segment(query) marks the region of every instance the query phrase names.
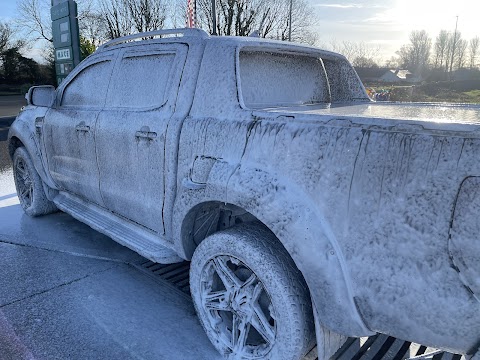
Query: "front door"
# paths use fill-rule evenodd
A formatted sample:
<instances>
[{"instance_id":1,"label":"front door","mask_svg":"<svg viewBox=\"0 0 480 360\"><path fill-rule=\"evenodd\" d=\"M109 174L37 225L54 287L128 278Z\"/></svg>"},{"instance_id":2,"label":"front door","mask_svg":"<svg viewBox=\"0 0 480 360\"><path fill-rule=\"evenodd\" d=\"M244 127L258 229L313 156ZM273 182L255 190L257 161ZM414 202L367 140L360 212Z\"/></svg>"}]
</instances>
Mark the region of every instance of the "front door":
<instances>
[{"instance_id":1,"label":"front door","mask_svg":"<svg viewBox=\"0 0 480 360\"><path fill-rule=\"evenodd\" d=\"M105 109L99 115L96 132L97 157L100 176L100 190L106 208L121 216L163 235L164 229L162 216L165 188L164 173L165 151L165 141L169 120L174 112L176 97L187 50L186 45L176 44L155 44L129 50L127 47L120 55L116 63L107 97Z\"/></svg>"},{"instance_id":2,"label":"front door","mask_svg":"<svg viewBox=\"0 0 480 360\"><path fill-rule=\"evenodd\" d=\"M95 142L95 132L99 114L104 105L110 77L113 66L113 56L110 55L85 63L72 79L59 89L59 97L57 107L49 110L45 117L43 125L43 140L46 152L49 172L57 186L62 190L69 192L96 204L103 205L99 187L99 174L97 164Z\"/></svg>"}]
</instances>

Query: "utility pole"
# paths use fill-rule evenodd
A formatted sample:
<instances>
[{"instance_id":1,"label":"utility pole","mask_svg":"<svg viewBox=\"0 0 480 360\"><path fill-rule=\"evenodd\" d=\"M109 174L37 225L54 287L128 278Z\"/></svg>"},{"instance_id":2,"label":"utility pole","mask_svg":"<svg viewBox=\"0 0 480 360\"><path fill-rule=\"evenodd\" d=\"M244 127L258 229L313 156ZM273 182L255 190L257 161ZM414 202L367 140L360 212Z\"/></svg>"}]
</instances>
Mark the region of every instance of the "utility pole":
<instances>
[{"instance_id":1,"label":"utility pole","mask_svg":"<svg viewBox=\"0 0 480 360\"><path fill-rule=\"evenodd\" d=\"M452 46L452 50L450 64L450 70L449 68L450 75L450 79L452 79L452 69L454 57L456 44L456 36L457 32L458 18L460 16L456 16L456 24L454 34L453 42Z\"/></svg>"},{"instance_id":2,"label":"utility pole","mask_svg":"<svg viewBox=\"0 0 480 360\"><path fill-rule=\"evenodd\" d=\"M217 35L216 26L217 28L216 19L216 9L215 5L216 0L212 0L212 21L213 31L213 35Z\"/></svg>"},{"instance_id":3,"label":"utility pole","mask_svg":"<svg viewBox=\"0 0 480 360\"><path fill-rule=\"evenodd\" d=\"M289 17L289 34L288 39L291 43L292 26L292 10L293 0L290 0Z\"/></svg>"}]
</instances>

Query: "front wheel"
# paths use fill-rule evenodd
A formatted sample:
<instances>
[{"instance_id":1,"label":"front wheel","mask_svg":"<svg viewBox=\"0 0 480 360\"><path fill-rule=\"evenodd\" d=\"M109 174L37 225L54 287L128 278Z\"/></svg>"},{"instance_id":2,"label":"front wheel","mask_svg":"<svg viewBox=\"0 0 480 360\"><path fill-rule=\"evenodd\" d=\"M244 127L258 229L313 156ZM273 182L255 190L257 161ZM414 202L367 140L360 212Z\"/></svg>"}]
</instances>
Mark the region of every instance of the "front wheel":
<instances>
[{"instance_id":1,"label":"front wheel","mask_svg":"<svg viewBox=\"0 0 480 360\"><path fill-rule=\"evenodd\" d=\"M14 179L18 197L21 205L27 215L35 216L45 215L57 211L55 204L48 199L45 194L42 181L36 170L28 153L24 147L20 147L15 150L13 158L13 169Z\"/></svg>"},{"instance_id":2,"label":"front wheel","mask_svg":"<svg viewBox=\"0 0 480 360\"><path fill-rule=\"evenodd\" d=\"M270 359L299 360L313 347L315 340L312 307L307 287L301 274L286 251L271 232L255 224L244 224L211 235L198 246L192 258L190 277L191 292L199 318L210 340L219 351L229 359Z\"/></svg>"}]
</instances>

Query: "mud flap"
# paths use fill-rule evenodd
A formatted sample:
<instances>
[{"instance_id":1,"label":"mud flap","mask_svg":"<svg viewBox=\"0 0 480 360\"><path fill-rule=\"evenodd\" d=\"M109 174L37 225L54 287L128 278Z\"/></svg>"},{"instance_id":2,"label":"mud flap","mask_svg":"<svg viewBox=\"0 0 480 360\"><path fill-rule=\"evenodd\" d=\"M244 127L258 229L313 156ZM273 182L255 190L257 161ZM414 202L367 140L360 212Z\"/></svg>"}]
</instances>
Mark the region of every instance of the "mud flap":
<instances>
[{"instance_id":1,"label":"mud flap","mask_svg":"<svg viewBox=\"0 0 480 360\"><path fill-rule=\"evenodd\" d=\"M318 311L317 310L315 304L313 304L314 319L315 325L316 336L317 344L317 352L318 360L327 360L331 358L342 346L346 341L349 337L342 335L338 334L325 328L319 321Z\"/></svg>"}]
</instances>

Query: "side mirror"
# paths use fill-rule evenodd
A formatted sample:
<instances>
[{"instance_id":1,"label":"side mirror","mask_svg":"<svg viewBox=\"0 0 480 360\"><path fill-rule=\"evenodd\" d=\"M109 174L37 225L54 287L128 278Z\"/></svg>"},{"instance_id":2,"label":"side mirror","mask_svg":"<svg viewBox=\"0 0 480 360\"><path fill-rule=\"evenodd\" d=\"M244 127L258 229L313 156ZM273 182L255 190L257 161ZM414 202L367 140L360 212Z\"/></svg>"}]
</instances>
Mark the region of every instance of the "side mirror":
<instances>
[{"instance_id":1,"label":"side mirror","mask_svg":"<svg viewBox=\"0 0 480 360\"><path fill-rule=\"evenodd\" d=\"M31 87L25 97L28 105L31 105L43 107L50 107L53 105L55 98L55 88L50 85L46 85L42 86L35 86Z\"/></svg>"}]
</instances>

